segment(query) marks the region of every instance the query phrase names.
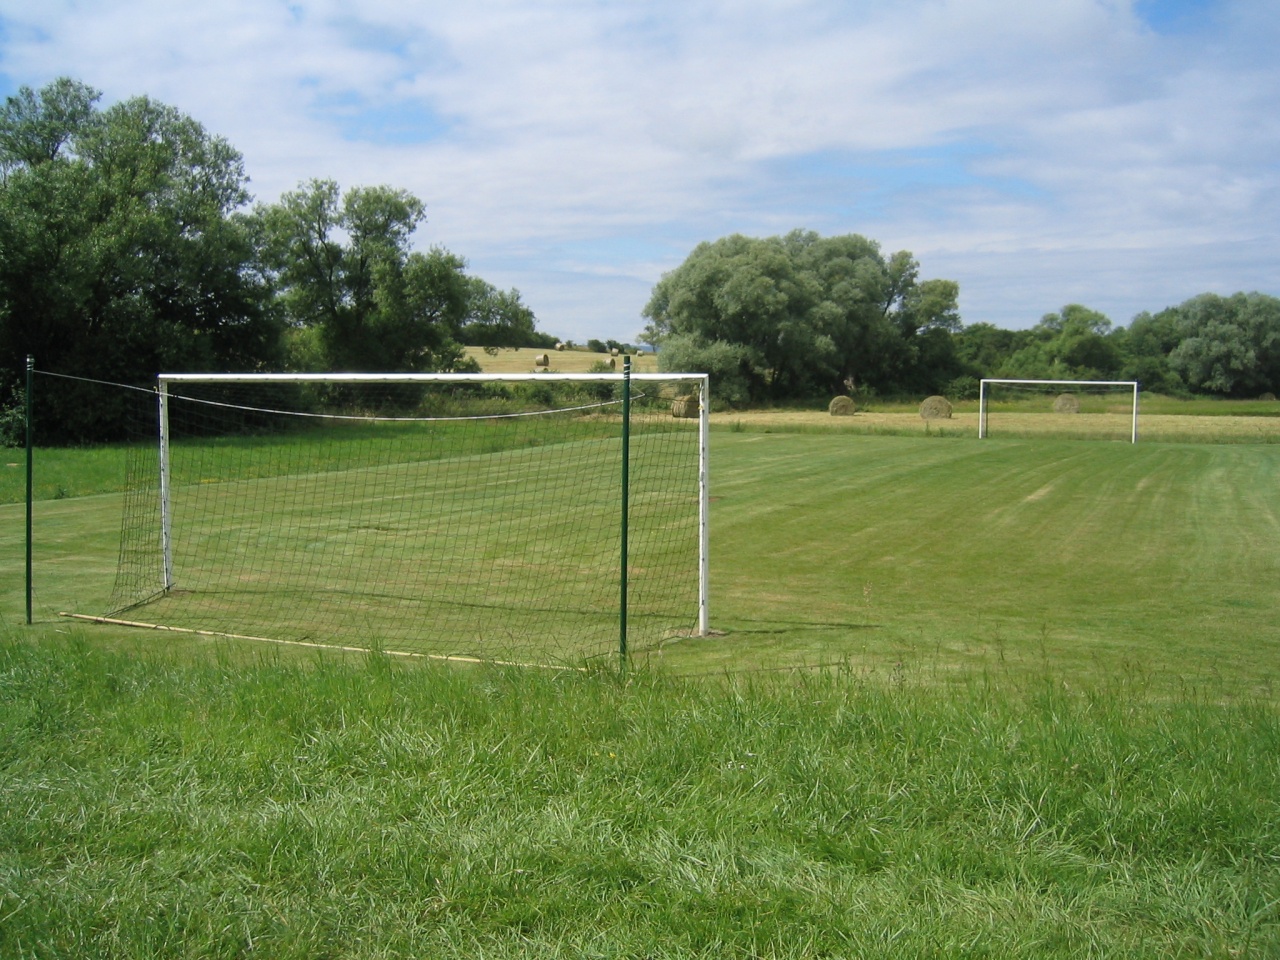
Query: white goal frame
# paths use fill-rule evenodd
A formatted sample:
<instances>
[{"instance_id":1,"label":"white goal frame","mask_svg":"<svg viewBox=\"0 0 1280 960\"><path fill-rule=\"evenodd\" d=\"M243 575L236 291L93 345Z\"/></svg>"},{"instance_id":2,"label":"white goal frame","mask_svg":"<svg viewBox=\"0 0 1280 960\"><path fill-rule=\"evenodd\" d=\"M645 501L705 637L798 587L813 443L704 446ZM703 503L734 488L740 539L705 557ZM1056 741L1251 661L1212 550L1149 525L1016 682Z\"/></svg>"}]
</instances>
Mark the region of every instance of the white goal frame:
<instances>
[{"instance_id":1,"label":"white goal frame","mask_svg":"<svg viewBox=\"0 0 1280 960\"><path fill-rule=\"evenodd\" d=\"M709 375L702 373L545 373L496 374L472 373L345 373L293 374L285 373L239 374L162 373L157 376L159 412L159 479L161 542L163 557L163 584L166 592L174 587L170 477L169 389L171 385L201 383L400 383L525 383L585 382L602 383L685 382L696 389L699 401L698 453L698 549L699 561L698 636L709 634L709 551L710 547L709 508Z\"/></svg>"},{"instance_id":2,"label":"white goal frame","mask_svg":"<svg viewBox=\"0 0 1280 960\"><path fill-rule=\"evenodd\" d=\"M993 384L1066 386L1121 387L1128 387L1132 389L1132 405L1130 442L1136 444L1138 439L1139 393L1139 381L1060 380L982 378L980 382L978 438L982 439L988 437L987 422L988 411L987 407L988 385Z\"/></svg>"}]
</instances>

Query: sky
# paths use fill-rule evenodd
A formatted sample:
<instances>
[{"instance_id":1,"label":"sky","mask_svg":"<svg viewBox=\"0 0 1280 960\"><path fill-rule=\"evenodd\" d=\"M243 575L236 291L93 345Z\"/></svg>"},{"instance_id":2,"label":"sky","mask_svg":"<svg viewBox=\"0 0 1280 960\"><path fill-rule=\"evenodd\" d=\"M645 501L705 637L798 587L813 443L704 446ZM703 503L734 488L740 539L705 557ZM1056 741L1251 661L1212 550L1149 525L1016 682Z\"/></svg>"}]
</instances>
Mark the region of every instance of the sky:
<instances>
[{"instance_id":1,"label":"sky","mask_svg":"<svg viewBox=\"0 0 1280 960\"><path fill-rule=\"evenodd\" d=\"M1068 303L1084 303L1121 325L1204 292L1280 291L1280 3L1275 0L550 0L359 0L0 0L0 96L69 76L103 91L102 106L141 94L177 107L242 152L255 200L267 203L312 178L407 189L428 206L417 247L443 246L468 260L469 271L504 289L516 286L546 332L569 340L637 338L653 285L701 243L734 233L768 237L803 228L825 235L857 233L918 258L921 277L957 280L963 321L1023 329Z\"/></svg>"}]
</instances>

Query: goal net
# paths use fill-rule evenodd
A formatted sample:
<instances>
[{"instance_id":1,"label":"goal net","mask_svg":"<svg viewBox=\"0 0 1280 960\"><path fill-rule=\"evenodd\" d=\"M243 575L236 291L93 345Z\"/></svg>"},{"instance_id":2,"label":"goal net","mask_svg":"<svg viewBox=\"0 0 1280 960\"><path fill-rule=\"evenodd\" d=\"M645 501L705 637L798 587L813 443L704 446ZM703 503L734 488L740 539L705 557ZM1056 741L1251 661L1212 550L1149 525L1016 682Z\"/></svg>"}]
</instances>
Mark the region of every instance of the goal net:
<instances>
[{"instance_id":1,"label":"goal net","mask_svg":"<svg viewBox=\"0 0 1280 960\"><path fill-rule=\"evenodd\" d=\"M707 393L704 375L613 374L529 374L525 375L162 375L158 384L160 449L132 447L111 619L200 632L438 657L561 665L653 647L674 636L707 632Z\"/></svg>"},{"instance_id":2,"label":"goal net","mask_svg":"<svg viewBox=\"0 0 1280 960\"><path fill-rule=\"evenodd\" d=\"M1039 437L1121 440L1136 443L1138 438L1139 383L1132 381L993 379L980 380L978 436Z\"/></svg>"}]
</instances>

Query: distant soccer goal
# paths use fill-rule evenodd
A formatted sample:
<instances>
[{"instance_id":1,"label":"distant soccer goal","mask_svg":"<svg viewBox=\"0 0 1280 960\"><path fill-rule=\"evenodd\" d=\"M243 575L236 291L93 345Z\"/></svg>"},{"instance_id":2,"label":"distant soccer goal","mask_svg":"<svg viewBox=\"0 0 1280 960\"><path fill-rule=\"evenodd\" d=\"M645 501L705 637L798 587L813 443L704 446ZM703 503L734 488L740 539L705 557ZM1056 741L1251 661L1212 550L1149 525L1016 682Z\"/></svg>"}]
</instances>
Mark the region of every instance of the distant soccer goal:
<instances>
[{"instance_id":1,"label":"distant soccer goal","mask_svg":"<svg viewBox=\"0 0 1280 960\"><path fill-rule=\"evenodd\" d=\"M112 620L204 633L458 659L574 665L599 657L656 647L671 637L705 634L708 628L708 394L705 374L533 374L161 375L158 382L158 449L135 454L126 504Z\"/></svg>"},{"instance_id":2,"label":"distant soccer goal","mask_svg":"<svg viewBox=\"0 0 1280 960\"><path fill-rule=\"evenodd\" d=\"M1134 381L1042 380L986 378L980 381L978 437L989 437L991 416L995 412L1002 435L1049 435L1087 439L1124 439L1136 444L1138 437L1139 409L1139 383Z\"/></svg>"}]
</instances>

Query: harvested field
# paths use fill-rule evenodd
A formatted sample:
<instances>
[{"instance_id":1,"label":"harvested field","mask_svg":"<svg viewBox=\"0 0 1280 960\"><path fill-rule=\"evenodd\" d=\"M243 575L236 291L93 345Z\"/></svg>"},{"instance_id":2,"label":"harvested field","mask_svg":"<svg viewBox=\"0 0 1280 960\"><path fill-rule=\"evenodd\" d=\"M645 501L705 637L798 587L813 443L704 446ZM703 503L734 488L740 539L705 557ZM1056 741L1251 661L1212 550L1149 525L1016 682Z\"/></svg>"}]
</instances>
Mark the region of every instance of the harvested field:
<instances>
[{"instance_id":1,"label":"harvested field","mask_svg":"<svg viewBox=\"0 0 1280 960\"><path fill-rule=\"evenodd\" d=\"M923 421L917 412L896 412L860 411L849 417L833 418L825 411L763 410L718 412L712 415L712 427L755 431L780 430L791 432L843 432L867 434L977 436L978 418L977 411L956 411L949 421ZM1139 415L1139 440L1202 442L1280 442L1280 417L1254 416L1202 416L1161 414ZM992 412L988 420L991 437L1041 437L1129 440L1130 421L1127 414L1096 414L1008 413Z\"/></svg>"},{"instance_id":2,"label":"harvested field","mask_svg":"<svg viewBox=\"0 0 1280 960\"><path fill-rule=\"evenodd\" d=\"M608 363L611 355L578 348L557 351L544 348L502 348L494 355L487 354L481 347L466 347L466 357L476 359L484 373L522 373L537 372L588 373L594 363ZM651 353L632 355L632 371L638 373L658 373L657 358ZM542 354L548 354L549 366L540 368L535 365L535 358ZM617 372L621 372L621 360L617 365Z\"/></svg>"}]
</instances>

